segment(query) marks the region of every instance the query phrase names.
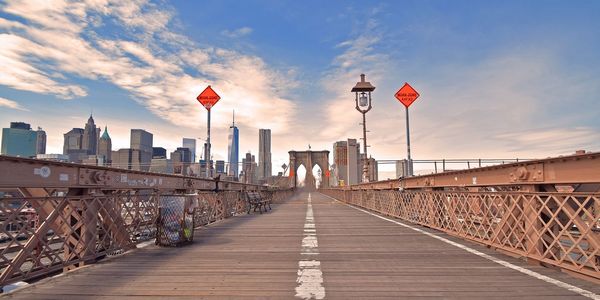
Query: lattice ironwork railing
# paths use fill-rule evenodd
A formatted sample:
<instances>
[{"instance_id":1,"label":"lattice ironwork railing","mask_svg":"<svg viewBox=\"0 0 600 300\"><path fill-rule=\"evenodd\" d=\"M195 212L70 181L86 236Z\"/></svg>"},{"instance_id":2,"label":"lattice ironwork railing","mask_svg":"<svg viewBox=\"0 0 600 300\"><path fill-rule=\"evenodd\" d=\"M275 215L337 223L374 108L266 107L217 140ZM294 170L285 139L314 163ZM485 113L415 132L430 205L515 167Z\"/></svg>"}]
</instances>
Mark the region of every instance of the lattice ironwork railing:
<instances>
[{"instance_id":1,"label":"lattice ironwork railing","mask_svg":"<svg viewBox=\"0 0 600 300\"><path fill-rule=\"evenodd\" d=\"M346 203L442 231L455 236L474 241L524 257L559 267L566 270L600 279L600 194L577 193L471 192L419 191L369 190L331 190L321 190L321 192Z\"/></svg>"},{"instance_id":2,"label":"lattice ironwork railing","mask_svg":"<svg viewBox=\"0 0 600 300\"><path fill-rule=\"evenodd\" d=\"M91 263L106 256L118 254L136 247L138 243L154 239L157 231L156 223L158 211L159 197L172 195L153 190L125 190L109 193L103 193L78 196L23 197L15 193L8 194L0 199L0 286L16 281L34 278ZM217 192L199 192L198 203L194 215L194 222L197 227L246 212L247 204L242 191L221 191ZM264 195L271 197L275 201L280 201L290 196L292 191L263 191Z\"/></svg>"}]
</instances>

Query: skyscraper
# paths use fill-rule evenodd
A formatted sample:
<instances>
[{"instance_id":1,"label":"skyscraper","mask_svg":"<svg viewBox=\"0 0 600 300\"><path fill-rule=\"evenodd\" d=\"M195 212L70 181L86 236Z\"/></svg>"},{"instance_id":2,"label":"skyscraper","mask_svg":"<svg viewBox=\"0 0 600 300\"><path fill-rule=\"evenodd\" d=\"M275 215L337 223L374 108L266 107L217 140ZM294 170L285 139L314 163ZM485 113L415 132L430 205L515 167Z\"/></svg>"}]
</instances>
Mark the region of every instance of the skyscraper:
<instances>
[{"instance_id":1,"label":"skyscraper","mask_svg":"<svg viewBox=\"0 0 600 300\"><path fill-rule=\"evenodd\" d=\"M82 149L83 141L84 129L80 128L74 128L68 132L64 134L64 139L63 154L69 156L69 161L72 162L80 163L83 159L87 158L87 149Z\"/></svg>"},{"instance_id":2,"label":"skyscraper","mask_svg":"<svg viewBox=\"0 0 600 300\"><path fill-rule=\"evenodd\" d=\"M167 157L166 153L166 149L162 147L153 147L153 153L152 158L155 159L166 159Z\"/></svg>"},{"instance_id":3,"label":"skyscraper","mask_svg":"<svg viewBox=\"0 0 600 300\"><path fill-rule=\"evenodd\" d=\"M347 174L348 178L347 185L356 184L361 182L361 178L362 170L360 167L360 145L356 139L347 139Z\"/></svg>"},{"instance_id":4,"label":"skyscraper","mask_svg":"<svg viewBox=\"0 0 600 300\"><path fill-rule=\"evenodd\" d=\"M37 132L31 130L31 126L29 124L21 122L10 122L10 128L3 128L2 133L2 140L0 153L6 155L25 157L34 157L36 154Z\"/></svg>"},{"instance_id":5,"label":"skyscraper","mask_svg":"<svg viewBox=\"0 0 600 300\"><path fill-rule=\"evenodd\" d=\"M263 179L271 177L272 173L271 152L271 129L259 129L259 150L258 178Z\"/></svg>"},{"instance_id":6,"label":"skyscraper","mask_svg":"<svg viewBox=\"0 0 600 300\"><path fill-rule=\"evenodd\" d=\"M46 142L47 138L46 133L41 127L38 127L37 131L36 150L36 154L45 154L46 152Z\"/></svg>"},{"instance_id":7,"label":"skyscraper","mask_svg":"<svg viewBox=\"0 0 600 300\"><path fill-rule=\"evenodd\" d=\"M251 184L255 184L257 181L257 165L255 161L255 156L249 152L247 153L246 153L245 157L242 161L243 169L243 182L246 183Z\"/></svg>"},{"instance_id":8,"label":"skyscraper","mask_svg":"<svg viewBox=\"0 0 600 300\"><path fill-rule=\"evenodd\" d=\"M153 152L153 135L150 133L142 129L131 129L130 142L130 147L132 151L132 155L131 162L133 170L149 171L151 163Z\"/></svg>"},{"instance_id":9,"label":"skyscraper","mask_svg":"<svg viewBox=\"0 0 600 300\"><path fill-rule=\"evenodd\" d=\"M87 155L94 155L97 153L98 131L95 125L92 115L90 115L84 129L82 140L82 149L87 150Z\"/></svg>"},{"instance_id":10,"label":"skyscraper","mask_svg":"<svg viewBox=\"0 0 600 300\"><path fill-rule=\"evenodd\" d=\"M229 163L228 176L232 176L235 179L237 179L239 175L238 169L239 155L239 131L235 124L235 111L233 117L233 121L232 126L230 126L229 134L228 139L228 159Z\"/></svg>"},{"instance_id":11,"label":"skyscraper","mask_svg":"<svg viewBox=\"0 0 600 300\"><path fill-rule=\"evenodd\" d=\"M153 137L152 133L150 133L142 129L131 129L130 140L130 148L147 152L152 153L153 151Z\"/></svg>"},{"instance_id":12,"label":"skyscraper","mask_svg":"<svg viewBox=\"0 0 600 300\"><path fill-rule=\"evenodd\" d=\"M109 165L111 163L112 159L112 142L107 130L107 129L106 125L105 128L104 132L100 138L98 142L98 151L97 155L99 156L103 156L104 157L103 162L104 160L105 165Z\"/></svg>"},{"instance_id":13,"label":"skyscraper","mask_svg":"<svg viewBox=\"0 0 600 300\"><path fill-rule=\"evenodd\" d=\"M348 145L347 141L338 141L333 144L333 158L335 167L334 174L335 178L336 176L337 181L334 185L340 185L342 180L344 185L348 184Z\"/></svg>"},{"instance_id":14,"label":"skyscraper","mask_svg":"<svg viewBox=\"0 0 600 300\"><path fill-rule=\"evenodd\" d=\"M182 145L183 148L187 148L190 150L191 154L191 162L196 162L196 139L190 138L183 138Z\"/></svg>"},{"instance_id":15,"label":"skyscraper","mask_svg":"<svg viewBox=\"0 0 600 300\"><path fill-rule=\"evenodd\" d=\"M172 151L170 155L175 174L179 174L188 175L189 173L189 168L191 160L191 151L187 148L179 147L173 153Z\"/></svg>"}]
</instances>

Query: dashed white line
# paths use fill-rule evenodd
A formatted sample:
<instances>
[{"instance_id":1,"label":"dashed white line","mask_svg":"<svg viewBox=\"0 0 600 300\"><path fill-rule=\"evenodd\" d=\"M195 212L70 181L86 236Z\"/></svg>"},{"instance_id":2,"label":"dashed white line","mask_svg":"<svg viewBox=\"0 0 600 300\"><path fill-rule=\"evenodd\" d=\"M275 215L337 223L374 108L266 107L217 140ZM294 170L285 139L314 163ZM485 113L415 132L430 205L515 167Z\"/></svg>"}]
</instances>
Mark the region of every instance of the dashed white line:
<instances>
[{"instance_id":1,"label":"dashed white line","mask_svg":"<svg viewBox=\"0 0 600 300\"><path fill-rule=\"evenodd\" d=\"M318 242L316 233L316 229L312 207L311 193L309 193L307 201L307 207L306 218L304 228L304 235L301 246L301 252L302 258L299 262L299 268L297 273L298 277L297 278L296 297L304 299L323 299L325 296L325 289L323 285L323 275L320 266L321 265L319 260L314 259L314 255L318 255ZM312 257L306 257L310 255Z\"/></svg>"},{"instance_id":2,"label":"dashed white line","mask_svg":"<svg viewBox=\"0 0 600 300\"><path fill-rule=\"evenodd\" d=\"M531 270L512 264L508 262L484 253L464 245L460 244L437 235L420 229L401 222L384 217L357 207L347 204L327 195L323 194L323 195L352 208L376 217L396 224L423 234L453 246L457 247L480 257L484 258L508 268L512 269L543 281L557 286L563 288L591 299L600 300L600 295L564 282L558 280L541 274Z\"/></svg>"}]
</instances>

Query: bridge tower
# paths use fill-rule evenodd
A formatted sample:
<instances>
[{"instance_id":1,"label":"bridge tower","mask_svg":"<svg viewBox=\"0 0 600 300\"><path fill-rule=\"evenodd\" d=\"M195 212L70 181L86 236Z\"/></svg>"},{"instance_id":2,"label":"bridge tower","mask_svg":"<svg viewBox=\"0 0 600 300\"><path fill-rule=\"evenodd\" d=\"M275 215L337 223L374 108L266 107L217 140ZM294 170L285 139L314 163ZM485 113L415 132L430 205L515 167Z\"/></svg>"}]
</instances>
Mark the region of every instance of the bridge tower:
<instances>
[{"instance_id":1,"label":"bridge tower","mask_svg":"<svg viewBox=\"0 0 600 300\"><path fill-rule=\"evenodd\" d=\"M319 166L321 170L321 186L328 187L330 174L329 169L329 151L325 150L321 151L293 151L289 151L290 160L289 164L290 176L289 174L290 182L290 186L297 187L297 170L302 164L306 169L305 188L309 190L316 190L316 178L312 171L315 165Z\"/></svg>"}]
</instances>

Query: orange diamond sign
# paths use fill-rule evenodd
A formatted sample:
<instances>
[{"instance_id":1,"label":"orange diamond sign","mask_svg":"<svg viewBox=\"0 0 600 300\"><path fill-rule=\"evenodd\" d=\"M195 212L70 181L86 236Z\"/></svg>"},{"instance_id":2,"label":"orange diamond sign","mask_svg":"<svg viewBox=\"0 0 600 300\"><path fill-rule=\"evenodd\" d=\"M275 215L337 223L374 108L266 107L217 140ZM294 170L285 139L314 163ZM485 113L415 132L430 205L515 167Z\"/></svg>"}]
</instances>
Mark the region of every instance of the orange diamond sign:
<instances>
[{"instance_id":1,"label":"orange diamond sign","mask_svg":"<svg viewBox=\"0 0 600 300\"><path fill-rule=\"evenodd\" d=\"M419 96L419 93L407 83L405 83L398 91L395 95L396 98L404 105L408 108Z\"/></svg>"},{"instance_id":2,"label":"orange diamond sign","mask_svg":"<svg viewBox=\"0 0 600 300\"><path fill-rule=\"evenodd\" d=\"M220 96L212 89L210 85L203 91L203 92L198 95L197 100L208 110L209 110L220 100Z\"/></svg>"}]
</instances>

